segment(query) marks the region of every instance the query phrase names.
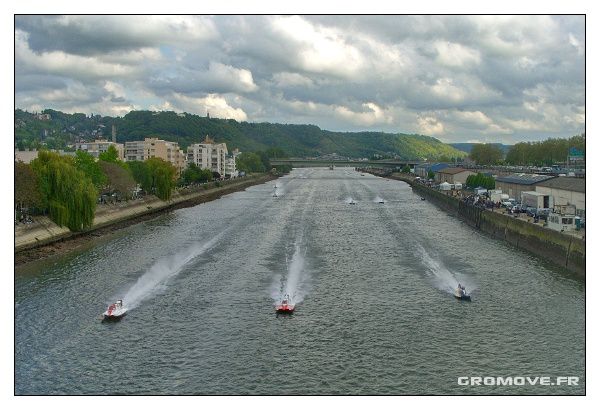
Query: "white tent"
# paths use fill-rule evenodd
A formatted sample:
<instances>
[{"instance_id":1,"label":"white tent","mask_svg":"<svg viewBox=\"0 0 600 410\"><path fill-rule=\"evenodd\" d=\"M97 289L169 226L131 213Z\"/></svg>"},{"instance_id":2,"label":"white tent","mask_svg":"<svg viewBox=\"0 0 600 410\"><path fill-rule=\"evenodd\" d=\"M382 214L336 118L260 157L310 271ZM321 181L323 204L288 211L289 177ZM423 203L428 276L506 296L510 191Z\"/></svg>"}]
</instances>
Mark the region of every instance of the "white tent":
<instances>
[{"instance_id":1,"label":"white tent","mask_svg":"<svg viewBox=\"0 0 600 410\"><path fill-rule=\"evenodd\" d=\"M440 190L446 191L451 189L451 184L448 183L448 182L444 182L440 184Z\"/></svg>"}]
</instances>

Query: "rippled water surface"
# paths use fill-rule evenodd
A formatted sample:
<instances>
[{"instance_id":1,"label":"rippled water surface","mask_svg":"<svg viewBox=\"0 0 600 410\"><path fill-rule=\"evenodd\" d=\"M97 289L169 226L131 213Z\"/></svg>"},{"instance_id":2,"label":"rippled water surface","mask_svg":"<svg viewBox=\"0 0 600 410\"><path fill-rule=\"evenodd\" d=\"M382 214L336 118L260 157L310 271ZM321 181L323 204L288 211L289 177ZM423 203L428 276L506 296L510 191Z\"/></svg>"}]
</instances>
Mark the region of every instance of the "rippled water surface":
<instances>
[{"instance_id":1,"label":"rippled water surface","mask_svg":"<svg viewBox=\"0 0 600 410\"><path fill-rule=\"evenodd\" d=\"M15 280L16 394L583 394L585 390L584 344L585 282L532 256L482 234L415 195L407 184L341 168L331 171L327 169L297 169L283 178L191 208L183 209L125 229L83 252L17 269ZM457 378L463 376L579 376L579 386L458 386ZM129 313L118 323L105 323L99 319L108 304L122 297ZM273 305L287 292L297 307L292 316L276 316ZM459 281L474 295L471 303L456 300L451 292Z\"/></svg>"}]
</instances>

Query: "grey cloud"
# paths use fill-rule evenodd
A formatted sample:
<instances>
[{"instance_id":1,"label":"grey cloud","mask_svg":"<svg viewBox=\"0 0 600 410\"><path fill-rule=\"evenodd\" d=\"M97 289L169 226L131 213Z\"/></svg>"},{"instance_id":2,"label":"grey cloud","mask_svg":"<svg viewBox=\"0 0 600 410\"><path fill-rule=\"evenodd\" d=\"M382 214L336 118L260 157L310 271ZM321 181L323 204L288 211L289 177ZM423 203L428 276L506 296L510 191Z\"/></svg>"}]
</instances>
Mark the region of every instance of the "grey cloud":
<instances>
[{"instance_id":1,"label":"grey cloud","mask_svg":"<svg viewBox=\"0 0 600 410\"><path fill-rule=\"evenodd\" d=\"M307 16L284 22L294 25L303 35L284 35L274 23L278 16L165 16L94 16L90 17L16 16L16 28L30 50L18 52L16 62L16 104L45 104L51 108L88 107L108 113L129 105L142 107L190 104L209 98L223 98L230 110L243 110L251 121L311 123L334 130L382 130L392 132L420 132L418 117L431 117L444 125L444 135L435 135L445 140L492 139L509 142L528 137L567 136L583 131L584 95L584 19L580 16L519 16L515 17L457 16ZM365 103L373 103L385 113L375 121L366 115ZM103 87L106 80L123 85L119 95L113 95ZM492 125L479 122L485 116ZM347 118L356 112L354 122Z\"/></svg>"}]
</instances>

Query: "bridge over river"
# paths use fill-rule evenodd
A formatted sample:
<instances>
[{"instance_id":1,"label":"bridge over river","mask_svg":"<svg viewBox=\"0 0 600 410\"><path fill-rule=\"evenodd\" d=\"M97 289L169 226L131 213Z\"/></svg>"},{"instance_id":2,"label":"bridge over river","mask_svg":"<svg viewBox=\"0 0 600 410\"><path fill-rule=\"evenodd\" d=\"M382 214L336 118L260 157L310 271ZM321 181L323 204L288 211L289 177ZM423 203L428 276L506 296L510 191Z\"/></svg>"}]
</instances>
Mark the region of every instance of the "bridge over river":
<instances>
[{"instance_id":1,"label":"bridge over river","mask_svg":"<svg viewBox=\"0 0 600 410\"><path fill-rule=\"evenodd\" d=\"M367 167L388 168L392 169L397 168L401 168L408 164L412 168L417 165L425 162L421 160L372 160L368 161L350 160L338 160L316 159L292 158L287 159L271 159L270 161L272 165L290 165L295 168L316 167L327 167L332 165L336 167Z\"/></svg>"}]
</instances>

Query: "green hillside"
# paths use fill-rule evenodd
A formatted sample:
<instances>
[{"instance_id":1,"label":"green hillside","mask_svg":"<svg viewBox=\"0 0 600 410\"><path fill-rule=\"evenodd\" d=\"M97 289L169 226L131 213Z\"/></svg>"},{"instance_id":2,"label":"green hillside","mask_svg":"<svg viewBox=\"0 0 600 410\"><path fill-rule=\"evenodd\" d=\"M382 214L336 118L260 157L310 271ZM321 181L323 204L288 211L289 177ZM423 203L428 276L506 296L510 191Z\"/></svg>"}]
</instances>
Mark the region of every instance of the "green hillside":
<instances>
[{"instance_id":1,"label":"green hillside","mask_svg":"<svg viewBox=\"0 0 600 410\"><path fill-rule=\"evenodd\" d=\"M207 134L218 142L226 142L229 149L238 148L242 151L260 151L275 147L280 148L290 156L296 157L315 156L334 153L352 158L377 156L388 157L398 156L404 159L433 159L443 157L465 157L465 153L428 136L374 132L334 132L321 129L314 125L306 125L236 122L238 121L203 117L191 114L178 114L173 112L132 111L123 117L105 117L97 115L87 116L83 114L67 114L52 110L42 111L52 116L50 120L39 119L33 114L17 109L15 113L15 142L19 148L28 147L32 148L44 145L50 148L64 148L78 139L91 140L100 136L110 139L112 124L117 127L117 142L140 140L145 137L154 136L178 142L183 150L192 143L200 142Z\"/></svg>"}]
</instances>

